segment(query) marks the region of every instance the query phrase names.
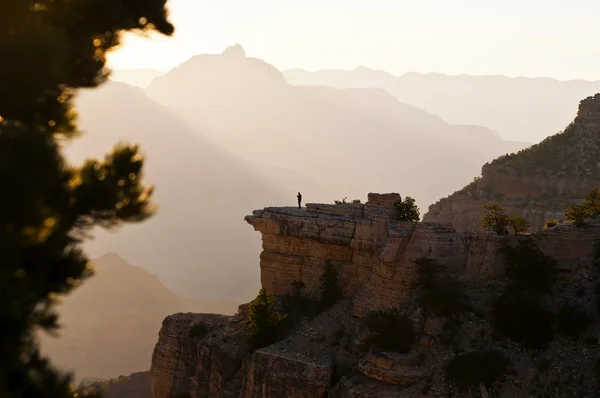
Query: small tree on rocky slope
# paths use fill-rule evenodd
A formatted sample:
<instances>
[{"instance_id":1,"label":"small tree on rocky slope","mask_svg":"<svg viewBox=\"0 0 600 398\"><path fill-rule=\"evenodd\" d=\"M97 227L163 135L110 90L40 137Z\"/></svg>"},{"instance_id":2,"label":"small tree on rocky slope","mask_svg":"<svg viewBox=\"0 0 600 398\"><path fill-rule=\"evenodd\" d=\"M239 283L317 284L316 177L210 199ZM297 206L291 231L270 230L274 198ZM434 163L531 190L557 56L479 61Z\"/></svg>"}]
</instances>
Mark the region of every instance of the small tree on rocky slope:
<instances>
[{"instance_id":1,"label":"small tree on rocky slope","mask_svg":"<svg viewBox=\"0 0 600 398\"><path fill-rule=\"evenodd\" d=\"M249 335L251 345L256 348L265 347L275 342L280 332L280 327L285 317L276 310L273 296L267 293L265 289L261 288L257 296L250 304L248 312L248 319L243 325Z\"/></svg>"},{"instance_id":2,"label":"small tree on rocky slope","mask_svg":"<svg viewBox=\"0 0 600 398\"><path fill-rule=\"evenodd\" d=\"M510 219L506 212L504 208L498 204L487 204L483 206L488 212L488 214L482 218L482 227L487 229L491 229L495 231L499 235L505 235L510 224Z\"/></svg>"},{"instance_id":3,"label":"small tree on rocky slope","mask_svg":"<svg viewBox=\"0 0 600 398\"><path fill-rule=\"evenodd\" d=\"M333 266L330 260L327 260L325 265L324 272L320 278L321 304L323 310L336 304L343 296L343 292L340 285L338 273Z\"/></svg>"},{"instance_id":4,"label":"small tree on rocky slope","mask_svg":"<svg viewBox=\"0 0 600 398\"><path fill-rule=\"evenodd\" d=\"M591 218L600 217L600 192L598 189L594 189L586 195L582 204L574 205L570 206L565 213L566 220L571 221L578 225L583 223L585 218Z\"/></svg>"},{"instance_id":5,"label":"small tree on rocky slope","mask_svg":"<svg viewBox=\"0 0 600 398\"><path fill-rule=\"evenodd\" d=\"M407 195L404 200L400 200L395 203L395 209L396 211L395 218L398 221L413 222L418 222L420 219L420 209L416 206L415 199Z\"/></svg>"}]
</instances>

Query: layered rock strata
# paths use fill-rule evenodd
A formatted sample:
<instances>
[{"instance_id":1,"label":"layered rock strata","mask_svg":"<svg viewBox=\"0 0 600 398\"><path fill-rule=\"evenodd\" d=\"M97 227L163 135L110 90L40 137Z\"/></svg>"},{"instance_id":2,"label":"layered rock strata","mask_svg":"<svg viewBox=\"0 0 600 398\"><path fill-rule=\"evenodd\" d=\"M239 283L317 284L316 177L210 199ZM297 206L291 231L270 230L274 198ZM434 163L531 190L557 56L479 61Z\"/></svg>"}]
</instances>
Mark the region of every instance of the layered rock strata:
<instances>
[{"instance_id":1,"label":"layered rock strata","mask_svg":"<svg viewBox=\"0 0 600 398\"><path fill-rule=\"evenodd\" d=\"M500 293L504 282L504 260L499 250L502 246L515 244L523 236L501 236L456 232L449 224L394 222L397 194L370 194L367 204L330 205L310 204L305 208L266 208L246 217L246 221L262 234L261 281L266 291L279 297L290 293L293 281L305 282L304 296L315 299L319 298L319 280L328 261L338 270L346 300L313 318L303 318L284 339L270 346L253 351L249 348L241 323L246 319L247 305L242 305L234 317L203 314L178 314L165 318L152 360L152 389L154 398L247 397L329 397L333 398L449 396L453 390L444 378L443 364L456 355L456 349L473 349L473 341L482 346L494 346L489 321L485 319L492 299ZM465 285L474 310L461 321L454 347L439 344L446 328L443 318L428 318L424 323L417 310L414 320L415 330L420 330L419 341L410 354L397 354L370 350L370 333L361 320L372 311L393 308L413 302L411 284L416 275L415 260L427 257L447 266ZM516 368L502 385L495 386L491 396L526 396L541 384L549 396L571 396L575 393L585 396L595 389L591 362L600 352L596 337L594 345L586 347L585 356L578 358L581 348L567 341L558 341L544 355L552 359L552 375L541 381L529 382L535 365L527 353L509 344L502 348ZM594 289L600 252L600 223L584 227L558 226L532 235L544 252L557 260L560 272L557 305L566 297L587 308L594 308ZM587 379L577 381L577 374L586 374ZM561 387L552 383L560 379Z\"/></svg>"},{"instance_id":2,"label":"layered rock strata","mask_svg":"<svg viewBox=\"0 0 600 398\"><path fill-rule=\"evenodd\" d=\"M497 250L507 238L486 234L470 234L458 233L448 224L400 222L395 221L395 204L401 197L397 194L378 194L370 193L366 204L333 205L307 204L306 209L288 208L266 208L246 217L246 221L262 234L263 248L260 258L262 286L271 294L282 296L290 293L293 281L302 281L306 287L304 294L311 298L318 298L320 280L326 262L330 261L339 273L346 296L355 298L354 314L360 315L372 310L395 307L400 300L408 298L410 284L413 278L415 260L422 257L434 258L451 269L463 273L466 278L490 278L502 274L503 264Z\"/></svg>"},{"instance_id":3,"label":"layered rock strata","mask_svg":"<svg viewBox=\"0 0 600 398\"><path fill-rule=\"evenodd\" d=\"M464 188L430 206L428 212L424 216L424 220L451 223L458 231L475 231L479 229L485 212L483 205L487 203L497 203L503 206L510 215L518 215L530 221L533 230L541 229L547 219L564 219L564 213L568 206L580 202L589 191L600 186L600 159L598 155L600 148L600 94L581 100L577 116L572 124L562 132L550 137L538 144L514 154L503 156L482 167L482 175Z\"/></svg>"}]
</instances>

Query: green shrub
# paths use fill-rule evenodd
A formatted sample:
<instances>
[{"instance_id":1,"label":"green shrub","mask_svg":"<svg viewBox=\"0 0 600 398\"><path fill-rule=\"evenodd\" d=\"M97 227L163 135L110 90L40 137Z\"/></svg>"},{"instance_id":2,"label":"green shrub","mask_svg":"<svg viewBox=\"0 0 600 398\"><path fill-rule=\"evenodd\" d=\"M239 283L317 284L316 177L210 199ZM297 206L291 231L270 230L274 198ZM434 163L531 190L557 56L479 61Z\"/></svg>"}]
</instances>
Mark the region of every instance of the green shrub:
<instances>
[{"instance_id":1,"label":"green shrub","mask_svg":"<svg viewBox=\"0 0 600 398\"><path fill-rule=\"evenodd\" d=\"M323 309L329 308L337 303L343 296L343 292L340 285L338 273L333 266L330 260L327 260L326 262L324 271L320 278L321 305Z\"/></svg>"},{"instance_id":2,"label":"green shrub","mask_svg":"<svg viewBox=\"0 0 600 398\"><path fill-rule=\"evenodd\" d=\"M582 224L585 218L589 218L600 217L600 191L597 189L593 189L586 195L582 204L574 205L570 206L565 213L566 220L573 222L576 224Z\"/></svg>"},{"instance_id":3,"label":"green shrub","mask_svg":"<svg viewBox=\"0 0 600 398\"><path fill-rule=\"evenodd\" d=\"M475 387L482 383L489 388L500 378L506 373L510 361L498 350L491 349L484 351L477 351L458 355L451 359L445 366L446 377L455 384L458 389L463 391L471 387Z\"/></svg>"},{"instance_id":4,"label":"green shrub","mask_svg":"<svg viewBox=\"0 0 600 398\"><path fill-rule=\"evenodd\" d=\"M542 252L535 241L531 238L527 238L518 242L516 247L507 246L502 249L506 263L506 276L509 278L514 289L528 295L540 296L544 294L549 293L556 279L557 275L556 261Z\"/></svg>"},{"instance_id":5,"label":"green shrub","mask_svg":"<svg viewBox=\"0 0 600 398\"><path fill-rule=\"evenodd\" d=\"M530 225L529 221L521 217L517 216L514 216L509 218L509 225L511 229L512 229L515 235L517 235L522 232L526 230Z\"/></svg>"},{"instance_id":6,"label":"green shrub","mask_svg":"<svg viewBox=\"0 0 600 398\"><path fill-rule=\"evenodd\" d=\"M554 219L550 219L546 221L544 225L544 229L551 228L556 226L559 224L558 220Z\"/></svg>"},{"instance_id":7,"label":"green shrub","mask_svg":"<svg viewBox=\"0 0 600 398\"><path fill-rule=\"evenodd\" d=\"M398 309L386 310L388 311L381 310L370 313L365 319L365 323L372 332L374 332L374 336L370 342L376 347L384 350L402 353L409 353L417 336L413 323L409 316Z\"/></svg>"},{"instance_id":8,"label":"green shrub","mask_svg":"<svg viewBox=\"0 0 600 398\"><path fill-rule=\"evenodd\" d=\"M431 259L423 258L416 260L417 270L417 277L412 286L415 290L418 303L425 316L430 315L448 317L455 315L465 310L466 306L462 285L455 280L444 274L445 267Z\"/></svg>"},{"instance_id":9,"label":"green shrub","mask_svg":"<svg viewBox=\"0 0 600 398\"><path fill-rule=\"evenodd\" d=\"M276 310L273 296L268 294L264 288L261 288L257 296L250 304L248 312L248 319L243 325L248 334L251 345L255 348L259 348L267 346L275 342L281 333L281 328L286 318Z\"/></svg>"},{"instance_id":10,"label":"green shrub","mask_svg":"<svg viewBox=\"0 0 600 398\"><path fill-rule=\"evenodd\" d=\"M420 219L420 212L419 208L415 205L415 199L407 195L404 200L404 201L400 200L395 203L395 218L397 221L412 222L418 222Z\"/></svg>"},{"instance_id":11,"label":"green shrub","mask_svg":"<svg viewBox=\"0 0 600 398\"><path fill-rule=\"evenodd\" d=\"M353 202L351 203L356 204L361 204L361 200L359 199L355 199L351 201Z\"/></svg>"},{"instance_id":12,"label":"green shrub","mask_svg":"<svg viewBox=\"0 0 600 398\"><path fill-rule=\"evenodd\" d=\"M206 325L199 323L192 325L191 326L188 331L188 336L197 339L201 339L206 335L207 331Z\"/></svg>"},{"instance_id":13,"label":"green shrub","mask_svg":"<svg viewBox=\"0 0 600 398\"><path fill-rule=\"evenodd\" d=\"M538 300L521 294L517 291L512 289L506 289L503 294L494 301L490 313L493 330L496 336L507 338L528 348L533 349L544 348L554 337L554 328L555 322L554 315L548 312L542 308Z\"/></svg>"},{"instance_id":14,"label":"green shrub","mask_svg":"<svg viewBox=\"0 0 600 398\"><path fill-rule=\"evenodd\" d=\"M339 200L334 200L334 204L347 204L348 202L346 201L347 197L343 197L341 201Z\"/></svg>"},{"instance_id":15,"label":"green shrub","mask_svg":"<svg viewBox=\"0 0 600 398\"><path fill-rule=\"evenodd\" d=\"M590 323L590 319L585 312L578 308L573 306L564 306L556 313L556 327L558 332L563 335L577 340L587 329Z\"/></svg>"},{"instance_id":16,"label":"green shrub","mask_svg":"<svg viewBox=\"0 0 600 398\"><path fill-rule=\"evenodd\" d=\"M498 204L487 204L483 206L488 212L488 214L482 218L482 227L487 229L491 229L495 231L499 235L503 235L507 234L507 230L510 224L510 218L506 213L505 209Z\"/></svg>"}]
</instances>

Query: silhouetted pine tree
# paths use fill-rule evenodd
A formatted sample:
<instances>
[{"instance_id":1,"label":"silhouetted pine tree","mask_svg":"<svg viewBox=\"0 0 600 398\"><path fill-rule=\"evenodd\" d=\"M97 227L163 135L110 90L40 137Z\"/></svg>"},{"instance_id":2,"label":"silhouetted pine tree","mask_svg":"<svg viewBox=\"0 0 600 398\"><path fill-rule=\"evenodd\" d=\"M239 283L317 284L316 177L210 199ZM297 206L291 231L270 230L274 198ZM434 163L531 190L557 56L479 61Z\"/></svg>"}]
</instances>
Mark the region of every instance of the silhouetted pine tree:
<instances>
[{"instance_id":1,"label":"silhouetted pine tree","mask_svg":"<svg viewBox=\"0 0 600 398\"><path fill-rule=\"evenodd\" d=\"M175 28L166 20L165 0L134 1L130 0L0 0L0 185L0 398L51 398L73 397L69 376L59 373L40 354L35 336L36 329L52 331L58 327L54 306L56 298L67 293L92 274L87 266L88 260L81 250L81 242L94 226L114 227L124 222L142 221L153 213L149 199L152 190L141 183L143 160L136 146L119 145L102 160L88 160L82 167L73 167L66 162L59 143L74 137L78 133L72 101L76 88L98 86L106 80L105 53L119 43L122 31L158 31L169 36Z\"/></svg>"}]
</instances>

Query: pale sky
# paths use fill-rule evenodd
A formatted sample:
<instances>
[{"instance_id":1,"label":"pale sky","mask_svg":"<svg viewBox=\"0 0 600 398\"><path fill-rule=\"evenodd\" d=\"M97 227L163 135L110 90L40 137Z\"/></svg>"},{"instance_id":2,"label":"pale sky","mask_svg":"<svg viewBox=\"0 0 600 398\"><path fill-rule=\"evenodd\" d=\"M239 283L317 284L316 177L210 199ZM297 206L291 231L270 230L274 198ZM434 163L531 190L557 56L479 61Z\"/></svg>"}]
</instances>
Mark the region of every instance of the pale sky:
<instances>
[{"instance_id":1,"label":"pale sky","mask_svg":"<svg viewBox=\"0 0 600 398\"><path fill-rule=\"evenodd\" d=\"M577 79L600 80L600 1L595 0L264 0L169 0L171 19L176 28L175 37L146 39L132 35L126 36L123 47L110 55L109 65L115 69L151 68L167 71L197 54L222 52L227 46L240 42L248 56L260 58L280 69L299 68L310 70L329 69L352 69L360 65L383 70L399 75L409 72L460 74L523 76L547 76L562 80Z\"/></svg>"}]
</instances>

